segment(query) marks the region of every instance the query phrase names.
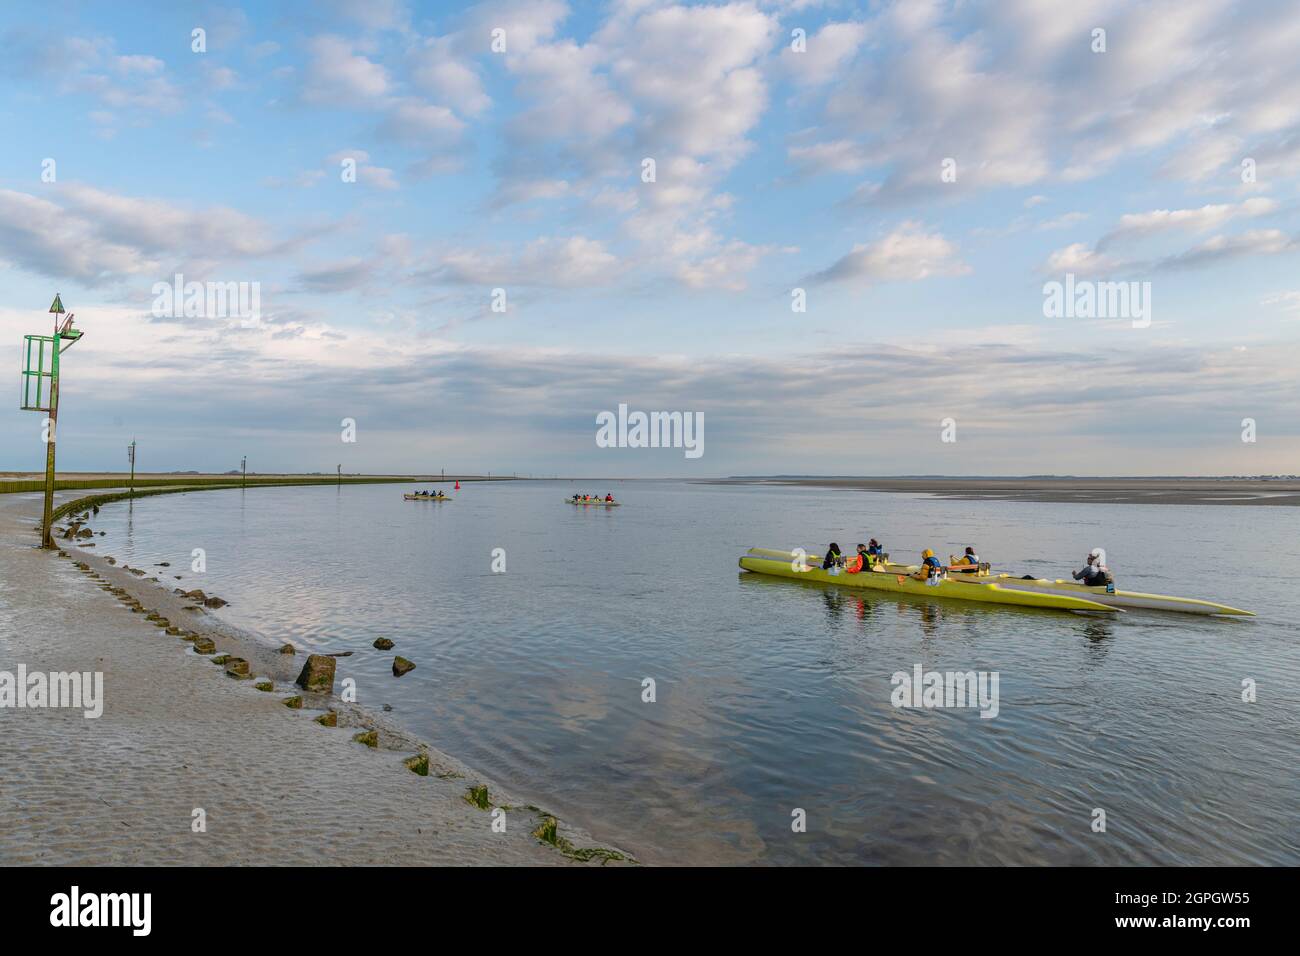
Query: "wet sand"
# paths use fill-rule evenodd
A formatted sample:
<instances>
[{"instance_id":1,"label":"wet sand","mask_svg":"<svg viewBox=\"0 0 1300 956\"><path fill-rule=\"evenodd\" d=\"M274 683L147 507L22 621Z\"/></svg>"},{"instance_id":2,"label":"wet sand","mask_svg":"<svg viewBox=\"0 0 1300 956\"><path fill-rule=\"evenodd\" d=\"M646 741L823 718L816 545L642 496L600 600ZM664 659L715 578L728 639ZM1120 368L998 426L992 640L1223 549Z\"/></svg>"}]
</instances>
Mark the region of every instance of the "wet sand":
<instances>
[{"instance_id":1,"label":"wet sand","mask_svg":"<svg viewBox=\"0 0 1300 956\"><path fill-rule=\"evenodd\" d=\"M883 478L745 477L716 480L708 483L766 485L921 494L956 500L1001 500L1025 502L1283 506L1300 506L1300 479L1124 478L951 478L944 477Z\"/></svg>"},{"instance_id":2,"label":"wet sand","mask_svg":"<svg viewBox=\"0 0 1300 956\"><path fill-rule=\"evenodd\" d=\"M40 496L0 495L0 670L103 672L104 715L86 720L81 709L0 709L0 864L306 865L573 865L575 860L532 836L542 817L537 808L522 807L500 785L394 727L380 715L330 696L306 694L292 685L306 654L283 655L264 642L220 623L220 610L183 610L193 602L170 592L176 587L202 587L185 569L149 568L140 576L107 562L113 541L96 535L93 549L64 547L65 556L37 549ZM254 679L236 681L190 644L133 612L109 587L120 587L175 626L213 639L218 652L248 659ZM492 804L506 808L506 832L492 832L493 815L465 801L468 787L486 783ZM589 834L561 823L560 835L579 848L598 845ZM429 753L430 774L423 778L405 768L404 759L420 752ZM377 730L377 750L352 741L355 733ZM329 708L338 712L338 728L326 728L313 721ZM206 832L192 832L195 809L206 814ZM304 709L290 710L282 702L295 694L304 697ZM255 690L255 683L273 680L273 692ZM364 645L354 653L394 654ZM85 494L65 491L62 502Z\"/></svg>"}]
</instances>

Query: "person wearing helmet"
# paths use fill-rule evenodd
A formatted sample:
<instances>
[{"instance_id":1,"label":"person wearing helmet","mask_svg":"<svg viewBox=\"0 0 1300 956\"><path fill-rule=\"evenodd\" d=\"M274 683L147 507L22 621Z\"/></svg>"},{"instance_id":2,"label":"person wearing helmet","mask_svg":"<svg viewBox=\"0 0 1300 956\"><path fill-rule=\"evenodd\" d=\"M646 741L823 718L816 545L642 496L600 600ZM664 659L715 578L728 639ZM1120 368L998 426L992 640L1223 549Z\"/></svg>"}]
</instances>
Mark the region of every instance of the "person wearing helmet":
<instances>
[{"instance_id":1,"label":"person wearing helmet","mask_svg":"<svg viewBox=\"0 0 1300 956\"><path fill-rule=\"evenodd\" d=\"M978 573L980 561L979 557L975 552L973 547L967 546L962 557L958 559L954 563L953 570L958 573Z\"/></svg>"},{"instance_id":2,"label":"person wearing helmet","mask_svg":"<svg viewBox=\"0 0 1300 956\"><path fill-rule=\"evenodd\" d=\"M936 558L932 549L927 548L923 551L921 565L919 571L913 576L920 580L928 580L940 576L942 569L942 563Z\"/></svg>"},{"instance_id":3,"label":"person wearing helmet","mask_svg":"<svg viewBox=\"0 0 1300 956\"><path fill-rule=\"evenodd\" d=\"M1104 562L1105 558L1104 553L1101 548L1095 548L1087 555L1085 567L1072 573L1074 580L1081 581L1084 585L1092 587L1103 587L1113 584L1114 579L1112 574Z\"/></svg>"}]
</instances>

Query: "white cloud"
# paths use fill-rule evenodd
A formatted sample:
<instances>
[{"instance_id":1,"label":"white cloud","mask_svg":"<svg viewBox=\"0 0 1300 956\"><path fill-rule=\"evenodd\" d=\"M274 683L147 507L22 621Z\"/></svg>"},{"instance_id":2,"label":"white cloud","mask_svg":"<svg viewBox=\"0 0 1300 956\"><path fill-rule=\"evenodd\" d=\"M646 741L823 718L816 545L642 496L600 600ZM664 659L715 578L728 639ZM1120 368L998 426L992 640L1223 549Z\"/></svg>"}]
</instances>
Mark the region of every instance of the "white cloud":
<instances>
[{"instance_id":1,"label":"white cloud","mask_svg":"<svg viewBox=\"0 0 1300 956\"><path fill-rule=\"evenodd\" d=\"M517 250L493 250L469 249L447 252L438 257L437 263L425 273L433 282L508 287L528 286L545 287L581 287L607 284L615 279L620 266L618 258L607 250L602 242L579 236L566 238L544 237L533 240Z\"/></svg>"},{"instance_id":2,"label":"white cloud","mask_svg":"<svg viewBox=\"0 0 1300 956\"><path fill-rule=\"evenodd\" d=\"M857 22L834 22L826 24L815 33L807 37L805 52L794 52L788 30L783 41L784 47L780 55L780 63L784 71L798 84L805 86L819 86L828 83L838 75L846 63L856 54L868 35L868 24Z\"/></svg>"},{"instance_id":3,"label":"white cloud","mask_svg":"<svg viewBox=\"0 0 1300 956\"><path fill-rule=\"evenodd\" d=\"M352 43L342 37L323 35L311 39L307 44L309 58L303 90L304 99L312 103L328 106L349 106L373 104L390 92L392 85L388 72L383 66L356 52Z\"/></svg>"},{"instance_id":4,"label":"white cloud","mask_svg":"<svg viewBox=\"0 0 1300 956\"><path fill-rule=\"evenodd\" d=\"M847 173L858 172L869 164L870 158L859 144L846 139L816 143L804 146L793 146L788 148L787 155L793 165L802 172L813 174L832 172L837 173Z\"/></svg>"},{"instance_id":5,"label":"white cloud","mask_svg":"<svg viewBox=\"0 0 1300 956\"><path fill-rule=\"evenodd\" d=\"M140 274L161 276L178 263L244 259L279 255L301 244L302 239L276 240L273 229L261 220L228 207L186 208L163 200L128 197L73 183L62 184L57 195L60 203L14 191L0 190L0 259L33 273L58 278L72 278L91 286L115 282Z\"/></svg>"},{"instance_id":6,"label":"white cloud","mask_svg":"<svg viewBox=\"0 0 1300 956\"><path fill-rule=\"evenodd\" d=\"M472 117L480 115L490 107L491 100L484 91L479 74L472 60L463 56L466 51L466 44L463 37L444 36L427 38L420 49L413 55L412 80L418 88L452 106L462 115Z\"/></svg>"},{"instance_id":7,"label":"white cloud","mask_svg":"<svg viewBox=\"0 0 1300 956\"><path fill-rule=\"evenodd\" d=\"M904 222L890 234L875 242L858 245L827 269L811 278L812 282L832 282L850 280L885 281L916 280L939 276L957 276L970 273L970 267L959 259L957 247L938 232L928 232L920 223Z\"/></svg>"},{"instance_id":8,"label":"white cloud","mask_svg":"<svg viewBox=\"0 0 1300 956\"><path fill-rule=\"evenodd\" d=\"M1265 306L1276 307L1286 312L1300 312L1300 290L1291 290L1269 295L1262 299L1260 304Z\"/></svg>"},{"instance_id":9,"label":"white cloud","mask_svg":"<svg viewBox=\"0 0 1300 956\"><path fill-rule=\"evenodd\" d=\"M378 132L381 137L408 144L441 147L457 142L466 125L447 107L405 98L394 105L379 125Z\"/></svg>"},{"instance_id":10,"label":"white cloud","mask_svg":"<svg viewBox=\"0 0 1300 956\"><path fill-rule=\"evenodd\" d=\"M1165 231L1201 232L1220 227L1234 218L1251 218L1275 212L1278 207L1276 201L1262 197L1255 197L1236 204L1208 204L1198 208L1162 209L1122 215L1115 228L1098 242L1098 248Z\"/></svg>"}]
</instances>

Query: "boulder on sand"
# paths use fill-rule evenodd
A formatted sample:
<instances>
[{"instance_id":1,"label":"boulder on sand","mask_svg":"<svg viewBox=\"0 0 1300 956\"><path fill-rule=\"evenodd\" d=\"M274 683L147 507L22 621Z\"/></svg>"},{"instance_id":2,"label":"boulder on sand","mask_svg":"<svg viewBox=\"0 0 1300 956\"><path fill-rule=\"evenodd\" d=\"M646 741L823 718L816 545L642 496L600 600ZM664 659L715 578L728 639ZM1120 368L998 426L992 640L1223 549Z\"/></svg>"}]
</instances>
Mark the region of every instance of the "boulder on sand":
<instances>
[{"instance_id":1,"label":"boulder on sand","mask_svg":"<svg viewBox=\"0 0 1300 956\"><path fill-rule=\"evenodd\" d=\"M297 685L308 691L327 693L332 693L336 666L336 662L333 658L323 655L313 654L309 656L296 681Z\"/></svg>"}]
</instances>

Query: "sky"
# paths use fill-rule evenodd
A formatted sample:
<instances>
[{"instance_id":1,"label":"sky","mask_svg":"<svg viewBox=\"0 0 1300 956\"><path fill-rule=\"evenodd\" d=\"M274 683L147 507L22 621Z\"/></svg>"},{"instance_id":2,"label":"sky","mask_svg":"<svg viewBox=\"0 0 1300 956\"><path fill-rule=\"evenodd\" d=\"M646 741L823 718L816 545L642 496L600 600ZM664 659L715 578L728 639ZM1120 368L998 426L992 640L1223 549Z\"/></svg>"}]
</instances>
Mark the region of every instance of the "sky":
<instances>
[{"instance_id":1,"label":"sky","mask_svg":"<svg viewBox=\"0 0 1300 956\"><path fill-rule=\"evenodd\" d=\"M4 3L0 20L0 336L12 344L14 393L20 392L22 335L50 332L56 291L85 337L61 357L60 470L120 470L135 438L141 470L260 470L714 477L739 474L1288 474L1300 472L1300 9L1292 2L846 2L802 0L703 3L488 0L479 4L320 0L277 3ZM682 413L703 426L700 450L602 446L597 417L619 410ZM0 470L43 468L42 417L14 402L0 413ZM203 293L187 308L163 293L177 278ZM210 290L243 287L245 308L211 299ZM1050 309L1053 287L1079 307Z\"/></svg>"}]
</instances>

